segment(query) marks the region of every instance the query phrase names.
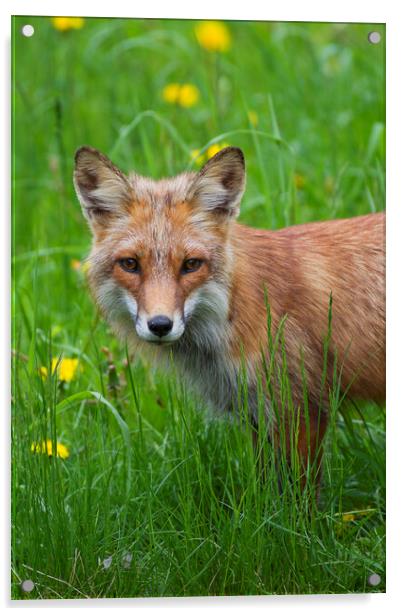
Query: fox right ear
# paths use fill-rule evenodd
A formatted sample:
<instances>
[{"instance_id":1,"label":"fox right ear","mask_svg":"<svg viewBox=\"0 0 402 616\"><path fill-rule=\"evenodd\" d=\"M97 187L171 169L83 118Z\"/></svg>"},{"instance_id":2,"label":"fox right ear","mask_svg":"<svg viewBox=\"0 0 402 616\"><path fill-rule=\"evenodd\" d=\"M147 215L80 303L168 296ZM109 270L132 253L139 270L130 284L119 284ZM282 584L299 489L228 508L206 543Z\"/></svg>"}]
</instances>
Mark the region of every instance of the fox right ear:
<instances>
[{"instance_id":1,"label":"fox right ear","mask_svg":"<svg viewBox=\"0 0 402 616\"><path fill-rule=\"evenodd\" d=\"M238 147L226 147L210 158L201 170L197 174L189 192L189 198L201 211L227 220L236 217L239 212L240 201L244 192L246 176L245 171L245 162L243 152Z\"/></svg>"},{"instance_id":2,"label":"fox right ear","mask_svg":"<svg viewBox=\"0 0 402 616\"><path fill-rule=\"evenodd\" d=\"M124 216L132 195L132 189L126 176L105 156L95 149L88 146L83 146L76 151L75 158L74 184L77 195L83 209L84 214L94 231L99 227L105 226L111 218Z\"/></svg>"}]
</instances>

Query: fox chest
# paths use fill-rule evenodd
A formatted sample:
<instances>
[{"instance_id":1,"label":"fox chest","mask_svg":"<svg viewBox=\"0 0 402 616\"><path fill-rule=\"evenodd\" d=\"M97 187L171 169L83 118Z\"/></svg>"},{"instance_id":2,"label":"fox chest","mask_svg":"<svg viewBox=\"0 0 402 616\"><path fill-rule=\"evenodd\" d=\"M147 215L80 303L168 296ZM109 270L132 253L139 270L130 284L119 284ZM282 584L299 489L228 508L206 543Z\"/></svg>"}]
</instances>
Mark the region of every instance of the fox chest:
<instances>
[{"instance_id":1,"label":"fox chest","mask_svg":"<svg viewBox=\"0 0 402 616\"><path fill-rule=\"evenodd\" d=\"M241 367L226 357L223 353L217 352L213 353L209 352L179 355L176 359L179 371L188 385L215 411L222 413L238 411L239 404L244 405L246 395L248 408L252 415L256 414L257 404L256 387L252 375L243 376Z\"/></svg>"}]
</instances>

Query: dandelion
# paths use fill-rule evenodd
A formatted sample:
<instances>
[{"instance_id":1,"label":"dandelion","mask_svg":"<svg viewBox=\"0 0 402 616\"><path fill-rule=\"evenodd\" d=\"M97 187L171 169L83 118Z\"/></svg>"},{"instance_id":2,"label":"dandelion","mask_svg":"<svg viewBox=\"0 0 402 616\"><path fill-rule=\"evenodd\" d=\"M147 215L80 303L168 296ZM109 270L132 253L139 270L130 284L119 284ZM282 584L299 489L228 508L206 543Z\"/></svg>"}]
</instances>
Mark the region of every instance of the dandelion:
<instances>
[{"instance_id":1,"label":"dandelion","mask_svg":"<svg viewBox=\"0 0 402 616\"><path fill-rule=\"evenodd\" d=\"M342 513L336 523L335 528L335 532L337 536L341 536L347 531L348 525L352 522L356 520L356 515L353 513Z\"/></svg>"},{"instance_id":2,"label":"dandelion","mask_svg":"<svg viewBox=\"0 0 402 616\"><path fill-rule=\"evenodd\" d=\"M228 143L224 143L220 144L216 143L207 148L206 152L202 153L200 149L195 149L191 150L191 162L195 162L199 166L214 156L220 151L230 145Z\"/></svg>"},{"instance_id":3,"label":"dandelion","mask_svg":"<svg viewBox=\"0 0 402 616\"><path fill-rule=\"evenodd\" d=\"M52 358L52 375L57 370L60 381L69 382L73 379L77 370L79 362L78 358L64 358L60 360L60 362L58 358Z\"/></svg>"},{"instance_id":4,"label":"dandelion","mask_svg":"<svg viewBox=\"0 0 402 616\"><path fill-rule=\"evenodd\" d=\"M73 271L78 271L80 270L82 265L80 260L76 259L72 259L70 262L71 269L75 270Z\"/></svg>"},{"instance_id":5,"label":"dandelion","mask_svg":"<svg viewBox=\"0 0 402 616\"><path fill-rule=\"evenodd\" d=\"M195 34L199 44L208 51L226 52L230 48L231 42L231 38L229 30L225 24L225 23L217 21L204 21L195 27Z\"/></svg>"},{"instance_id":6,"label":"dandelion","mask_svg":"<svg viewBox=\"0 0 402 616\"><path fill-rule=\"evenodd\" d=\"M205 160L205 153L203 154L200 153L202 152L198 149L193 149L190 154L191 154L191 162L195 162L198 165L202 165Z\"/></svg>"},{"instance_id":7,"label":"dandelion","mask_svg":"<svg viewBox=\"0 0 402 616\"><path fill-rule=\"evenodd\" d=\"M228 147L230 145L227 143L215 143L210 145L206 152L202 153L200 149L191 150L190 155L191 153L191 162L195 162L197 165L201 165L214 156L223 149Z\"/></svg>"},{"instance_id":8,"label":"dandelion","mask_svg":"<svg viewBox=\"0 0 402 616\"><path fill-rule=\"evenodd\" d=\"M81 262L80 260L76 259L72 259L70 262L70 267L75 271L85 274L89 269L89 261L87 261Z\"/></svg>"},{"instance_id":9,"label":"dandelion","mask_svg":"<svg viewBox=\"0 0 402 616\"><path fill-rule=\"evenodd\" d=\"M200 95L199 89L195 85L188 83L182 84L174 83L166 85L162 92L162 96L165 101L171 104L177 104L183 107L192 107L199 101Z\"/></svg>"},{"instance_id":10,"label":"dandelion","mask_svg":"<svg viewBox=\"0 0 402 616\"><path fill-rule=\"evenodd\" d=\"M342 522L345 523L351 522L355 520L356 518L356 516L352 513L347 513L342 515Z\"/></svg>"},{"instance_id":11,"label":"dandelion","mask_svg":"<svg viewBox=\"0 0 402 616\"><path fill-rule=\"evenodd\" d=\"M39 453L46 454L50 457L55 456L64 459L68 458L70 454L69 449L63 444L59 442L56 443L56 447L54 452L53 446L53 442L50 438L45 441L42 441L42 443L38 443L34 442L31 446L31 452L35 453Z\"/></svg>"},{"instance_id":12,"label":"dandelion","mask_svg":"<svg viewBox=\"0 0 402 616\"><path fill-rule=\"evenodd\" d=\"M220 151L225 148L229 146L229 144L228 143L224 143L220 144L219 143L215 143L208 148L206 153L208 159L212 158L214 156Z\"/></svg>"},{"instance_id":13,"label":"dandelion","mask_svg":"<svg viewBox=\"0 0 402 616\"><path fill-rule=\"evenodd\" d=\"M57 358L53 358L51 364L51 374L53 375L57 370L60 381L69 382L74 378L80 361L76 358L64 358L60 360ZM49 372L47 366L41 366L39 369L39 374L44 381L48 376Z\"/></svg>"},{"instance_id":14,"label":"dandelion","mask_svg":"<svg viewBox=\"0 0 402 616\"><path fill-rule=\"evenodd\" d=\"M55 29L59 31L64 32L71 30L75 30L80 29L84 26L84 19L81 17L52 17L52 23Z\"/></svg>"},{"instance_id":15,"label":"dandelion","mask_svg":"<svg viewBox=\"0 0 402 616\"><path fill-rule=\"evenodd\" d=\"M46 380L46 379L48 375L48 370L45 366L41 366L39 369L39 373L42 379L42 380Z\"/></svg>"},{"instance_id":16,"label":"dandelion","mask_svg":"<svg viewBox=\"0 0 402 616\"><path fill-rule=\"evenodd\" d=\"M250 124L254 127L256 127L258 123L258 116L256 112L252 110L251 110L247 113Z\"/></svg>"},{"instance_id":17,"label":"dandelion","mask_svg":"<svg viewBox=\"0 0 402 616\"><path fill-rule=\"evenodd\" d=\"M198 102L200 95L198 88L192 84L183 84L180 89L178 101L182 107L192 107Z\"/></svg>"},{"instance_id":18,"label":"dandelion","mask_svg":"<svg viewBox=\"0 0 402 616\"><path fill-rule=\"evenodd\" d=\"M164 87L162 94L163 98L166 102L171 103L173 104L178 102L178 98L180 90L180 84L176 83L171 83Z\"/></svg>"}]
</instances>

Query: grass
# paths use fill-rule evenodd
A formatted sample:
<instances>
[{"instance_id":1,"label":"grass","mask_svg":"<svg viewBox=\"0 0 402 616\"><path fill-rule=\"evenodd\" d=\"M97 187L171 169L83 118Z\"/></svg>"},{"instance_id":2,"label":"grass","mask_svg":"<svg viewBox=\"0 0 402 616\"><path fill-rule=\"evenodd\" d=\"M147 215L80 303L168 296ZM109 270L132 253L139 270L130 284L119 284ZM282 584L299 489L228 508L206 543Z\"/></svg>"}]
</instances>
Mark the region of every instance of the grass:
<instances>
[{"instance_id":1,"label":"grass","mask_svg":"<svg viewBox=\"0 0 402 616\"><path fill-rule=\"evenodd\" d=\"M324 458L323 484L318 508L306 515L306 501L285 484L281 495L272 463L264 482L257 476L248 425L211 416L173 376L164 376L137 358L130 358L96 313L86 287L82 264L91 241L74 194L72 180L73 153L84 142L105 151L119 166L156 177L195 167L190 151L225 142L242 147L247 159L248 183L240 220L253 226L276 228L289 224L361 214L384 208L384 44L369 45L366 33L383 26L281 23L229 23L233 46L227 53L208 53L195 41L194 22L88 19L81 30L57 31L48 18L14 17L13 71L13 282L12 537L12 598L54 598L374 592L385 590L385 410L371 403L340 407L335 392ZM162 87L173 82L196 84L201 96L195 107L184 108L163 101ZM78 358L78 367L71 381L61 381L51 370L51 359ZM31 451L31 445L48 439L66 445L71 455L64 459ZM19 34L23 23L33 23L36 35L27 40ZM36 586L30 594L21 593L20 582L31 578ZM373 572L381 577L380 585L372 587L367 580ZM48 377L40 376L40 367L47 367Z\"/></svg>"}]
</instances>

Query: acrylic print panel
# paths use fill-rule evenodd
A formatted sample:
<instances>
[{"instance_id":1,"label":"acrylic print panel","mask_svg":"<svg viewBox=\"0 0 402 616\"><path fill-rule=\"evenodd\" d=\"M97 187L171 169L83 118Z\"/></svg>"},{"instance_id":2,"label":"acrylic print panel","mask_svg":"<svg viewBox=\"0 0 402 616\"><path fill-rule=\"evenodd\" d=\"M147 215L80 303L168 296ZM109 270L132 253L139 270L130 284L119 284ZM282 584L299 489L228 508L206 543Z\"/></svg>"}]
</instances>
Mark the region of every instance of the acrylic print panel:
<instances>
[{"instance_id":1,"label":"acrylic print panel","mask_svg":"<svg viewBox=\"0 0 402 616\"><path fill-rule=\"evenodd\" d=\"M12 598L23 599L385 592L385 441L383 305L384 299L384 239L385 29L381 24L231 22L16 16L13 20L13 241Z\"/></svg>"}]
</instances>

